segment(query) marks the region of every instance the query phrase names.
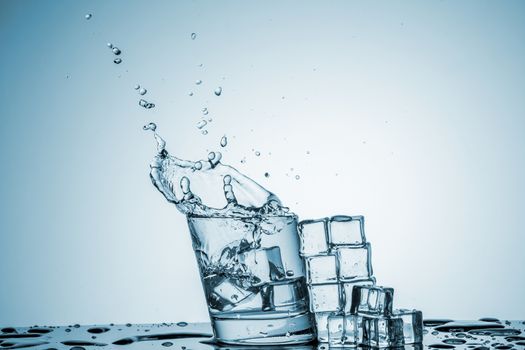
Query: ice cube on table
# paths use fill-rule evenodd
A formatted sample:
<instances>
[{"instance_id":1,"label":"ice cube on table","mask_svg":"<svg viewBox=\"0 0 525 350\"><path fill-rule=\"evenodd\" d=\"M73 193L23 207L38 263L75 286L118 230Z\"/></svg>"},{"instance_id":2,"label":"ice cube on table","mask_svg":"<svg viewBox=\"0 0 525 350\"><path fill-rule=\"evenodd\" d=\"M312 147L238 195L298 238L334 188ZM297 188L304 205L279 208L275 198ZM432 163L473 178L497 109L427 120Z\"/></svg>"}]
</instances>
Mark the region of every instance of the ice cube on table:
<instances>
[{"instance_id":1,"label":"ice cube on table","mask_svg":"<svg viewBox=\"0 0 525 350\"><path fill-rule=\"evenodd\" d=\"M307 281L312 284L327 283L337 282L337 260L335 255L318 255L305 258L306 264Z\"/></svg>"},{"instance_id":2,"label":"ice cube on table","mask_svg":"<svg viewBox=\"0 0 525 350\"><path fill-rule=\"evenodd\" d=\"M328 340L330 347L340 347L344 346L345 342L345 335L344 328L345 316L342 314L333 314L328 316Z\"/></svg>"},{"instance_id":3,"label":"ice cube on table","mask_svg":"<svg viewBox=\"0 0 525 350\"><path fill-rule=\"evenodd\" d=\"M285 270L282 261L280 249L278 246L261 249L253 249L239 255L239 262L245 266L248 272L259 279L261 283L266 283L281 280L285 278Z\"/></svg>"},{"instance_id":4,"label":"ice cube on table","mask_svg":"<svg viewBox=\"0 0 525 350\"><path fill-rule=\"evenodd\" d=\"M371 315L363 316L363 339L362 343L367 346L376 347L395 347L410 344L421 343L423 338L423 333L422 312L415 310L395 310L392 316L385 317L381 316L375 316Z\"/></svg>"},{"instance_id":5,"label":"ice cube on table","mask_svg":"<svg viewBox=\"0 0 525 350\"><path fill-rule=\"evenodd\" d=\"M385 316L391 316L393 311L393 307L394 289L387 287L368 285L357 285L352 288L351 303L350 313L355 314L373 314Z\"/></svg>"},{"instance_id":6,"label":"ice cube on table","mask_svg":"<svg viewBox=\"0 0 525 350\"><path fill-rule=\"evenodd\" d=\"M371 277L367 278L354 280L350 282L342 282L342 288L344 304L343 311L347 314L351 312L352 298L352 293L354 286L359 285L375 285L376 281L375 277Z\"/></svg>"},{"instance_id":7,"label":"ice cube on table","mask_svg":"<svg viewBox=\"0 0 525 350\"><path fill-rule=\"evenodd\" d=\"M331 245L363 245L366 241L364 230L364 216L346 216L340 215L331 217L329 221L329 241Z\"/></svg>"},{"instance_id":8,"label":"ice cube on table","mask_svg":"<svg viewBox=\"0 0 525 350\"><path fill-rule=\"evenodd\" d=\"M318 255L324 253L328 253L329 249L328 244L328 237L327 233L328 229L328 217L323 219L313 220L307 220L301 221L298 225L298 230L300 238L300 251L301 255L305 256Z\"/></svg>"},{"instance_id":9,"label":"ice cube on table","mask_svg":"<svg viewBox=\"0 0 525 350\"><path fill-rule=\"evenodd\" d=\"M339 311L342 305L341 300L341 295L339 287L339 284L335 283L330 284L310 285L308 289L310 298L310 309L312 312Z\"/></svg>"},{"instance_id":10,"label":"ice cube on table","mask_svg":"<svg viewBox=\"0 0 525 350\"><path fill-rule=\"evenodd\" d=\"M287 280L280 282L273 283L273 303L277 311L280 307L288 309L291 305L292 306L299 308L307 307L306 303L308 299L306 297L307 289L306 284L304 278L300 278L293 280Z\"/></svg>"},{"instance_id":11,"label":"ice cube on table","mask_svg":"<svg viewBox=\"0 0 525 350\"><path fill-rule=\"evenodd\" d=\"M343 281L351 281L351 280L367 278L372 276L371 253L371 248L369 243L359 246L338 247L336 251L339 265L339 278Z\"/></svg>"},{"instance_id":12,"label":"ice cube on table","mask_svg":"<svg viewBox=\"0 0 525 350\"><path fill-rule=\"evenodd\" d=\"M334 313L330 311L327 312L317 312L314 314L317 332L317 338L319 342L324 343L328 342L329 341L328 332L328 317Z\"/></svg>"}]
</instances>

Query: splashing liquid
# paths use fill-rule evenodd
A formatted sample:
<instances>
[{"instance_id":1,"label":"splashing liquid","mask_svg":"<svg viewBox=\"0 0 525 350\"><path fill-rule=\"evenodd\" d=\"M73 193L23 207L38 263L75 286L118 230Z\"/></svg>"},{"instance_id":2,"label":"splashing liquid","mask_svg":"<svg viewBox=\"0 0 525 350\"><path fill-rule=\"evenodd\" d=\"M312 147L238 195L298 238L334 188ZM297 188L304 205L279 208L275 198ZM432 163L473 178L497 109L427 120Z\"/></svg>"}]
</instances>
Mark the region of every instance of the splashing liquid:
<instances>
[{"instance_id":1,"label":"splashing liquid","mask_svg":"<svg viewBox=\"0 0 525 350\"><path fill-rule=\"evenodd\" d=\"M158 152L150 166L150 176L153 183L169 202L174 203L179 211L187 215L194 215L208 217L250 217L263 215L270 216L294 216L281 203L277 196L265 189L253 180L242 174L233 167L220 163L222 156L220 152L209 152L207 159L196 161L183 160L169 154L165 147L166 143L150 124L143 128L153 132L157 145Z\"/></svg>"}]
</instances>

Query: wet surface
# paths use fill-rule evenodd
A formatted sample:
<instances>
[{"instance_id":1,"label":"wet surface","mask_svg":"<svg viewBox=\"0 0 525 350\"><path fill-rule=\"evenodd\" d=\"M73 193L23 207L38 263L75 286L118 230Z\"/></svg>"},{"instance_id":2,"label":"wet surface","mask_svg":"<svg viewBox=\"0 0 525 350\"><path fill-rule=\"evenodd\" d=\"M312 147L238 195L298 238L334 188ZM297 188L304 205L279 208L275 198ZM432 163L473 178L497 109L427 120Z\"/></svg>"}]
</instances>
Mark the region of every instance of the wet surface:
<instances>
[{"instance_id":1,"label":"wet surface","mask_svg":"<svg viewBox=\"0 0 525 350\"><path fill-rule=\"evenodd\" d=\"M0 329L0 350L5 349L58 350L62 349L75 350L104 349L164 349L168 348L180 350L257 349L265 349L259 346L249 347L236 347L214 344L212 335L210 323L195 323L177 322L179 323L147 324L137 324L86 326L73 325L67 326L4 327ZM525 321L502 321L492 318L486 318L476 321L457 321L442 319L425 320L424 341L422 345L406 346L407 349L425 349L514 350L525 350ZM265 347L267 349L328 350L327 344L311 344L309 345L293 346Z\"/></svg>"}]
</instances>

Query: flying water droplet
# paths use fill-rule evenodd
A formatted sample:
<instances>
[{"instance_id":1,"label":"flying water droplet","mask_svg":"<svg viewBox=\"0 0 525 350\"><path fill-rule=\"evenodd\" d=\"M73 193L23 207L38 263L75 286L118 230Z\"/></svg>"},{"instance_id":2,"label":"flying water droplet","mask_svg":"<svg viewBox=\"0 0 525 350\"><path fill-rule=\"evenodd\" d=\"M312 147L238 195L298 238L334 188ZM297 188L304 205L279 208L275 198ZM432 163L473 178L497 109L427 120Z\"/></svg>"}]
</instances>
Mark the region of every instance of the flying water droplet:
<instances>
[{"instance_id":1,"label":"flying water droplet","mask_svg":"<svg viewBox=\"0 0 525 350\"><path fill-rule=\"evenodd\" d=\"M221 139L220 142L221 147L226 147L227 145L227 138L225 134Z\"/></svg>"},{"instance_id":2,"label":"flying water droplet","mask_svg":"<svg viewBox=\"0 0 525 350\"><path fill-rule=\"evenodd\" d=\"M222 87L218 86L220 87L217 87L214 91L214 92L216 96L220 96L222 92Z\"/></svg>"},{"instance_id":3,"label":"flying water droplet","mask_svg":"<svg viewBox=\"0 0 525 350\"><path fill-rule=\"evenodd\" d=\"M119 55L121 54L121 50L117 47L113 47L112 50L112 51L115 55Z\"/></svg>"},{"instance_id":4,"label":"flying water droplet","mask_svg":"<svg viewBox=\"0 0 525 350\"><path fill-rule=\"evenodd\" d=\"M139 105L144 108L149 109L156 107L154 103L151 103L143 99L142 99L140 100L139 101Z\"/></svg>"},{"instance_id":5,"label":"flying water droplet","mask_svg":"<svg viewBox=\"0 0 525 350\"><path fill-rule=\"evenodd\" d=\"M85 19L88 20L92 18L92 14L90 13L89 13L85 15Z\"/></svg>"},{"instance_id":6,"label":"flying water droplet","mask_svg":"<svg viewBox=\"0 0 525 350\"><path fill-rule=\"evenodd\" d=\"M108 48L112 49L113 48L113 44L108 42L107 45Z\"/></svg>"},{"instance_id":7,"label":"flying water droplet","mask_svg":"<svg viewBox=\"0 0 525 350\"><path fill-rule=\"evenodd\" d=\"M267 178L271 177L269 176L271 175L267 172L263 175Z\"/></svg>"},{"instance_id":8,"label":"flying water droplet","mask_svg":"<svg viewBox=\"0 0 525 350\"><path fill-rule=\"evenodd\" d=\"M296 175L295 178L297 180L301 179L300 178L300 175Z\"/></svg>"},{"instance_id":9,"label":"flying water droplet","mask_svg":"<svg viewBox=\"0 0 525 350\"><path fill-rule=\"evenodd\" d=\"M115 58L113 62L116 64L120 64L122 61L123 60L119 58Z\"/></svg>"},{"instance_id":10,"label":"flying water droplet","mask_svg":"<svg viewBox=\"0 0 525 350\"><path fill-rule=\"evenodd\" d=\"M154 132L156 131L157 125L155 123L151 122L149 123L148 124L143 126L143 130L148 131L146 130L150 130Z\"/></svg>"},{"instance_id":11,"label":"flying water droplet","mask_svg":"<svg viewBox=\"0 0 525 350\"><path fill-rule=\"evenodd\" d=\"M261 153L258 151L256 151L255 154L256 156L260 156Z\"/></svg>"},{"instance_id":12,"label":"flying water droplet","mask_svg":"<svg viewBox=\"0 0 525 350\"><path fill-rule=\"evenodd\" d=\"M189 96L193 96L195 94L193 92L189 92L188 94Z\"/></svg>"},{"instance_id":13,"label":"flying water droplet","mask_svg":"<svg viewBox=\"0 0 525 350\"><path fill-rule=\"evenodd\" d=\"M198 129L202 129L203 127L207 125L207 121L206 120L202 120L197 123L197 127Z\"/></svg>"},{"instance_id":14,"label":"flying water droplet","mask_svg":"<svg viewBox=\"0 0 525 350\"><path fill-rule=\"evenodd\" d=\"M145 95L147 92L148 91L144 88L140 88L139 90L139 94L141 95Z\"/></svg>"},{"instance_id":15,"label":"flying water droplet","mask_svg":"<svg viewBox=\"0 0 525 350\"><path fill-rule=\"evenodd\" d=\"M203 115L207 115L209 113L207 108L203 108L202 111Z\"/></svg>"},{"instance_id":16,"label":"flying water droplet","mask_svg":"<svg viewBox=\"0 0 525 350\"><path fill-rule=\"evenodd\" d=\"M195 83L196 85L200 85L202 82L202 80L196 80Z\"/></svg>"},{"instance_id":17,"label":"flying water droplet","mask_svg":"<svg viewBox=\"0 0 525 350\"><path fill-rule=\"evenodd\" d=\"M134 87L135 90L139 90L140 89L140 85L136 84Z\"/></svg>"},{"instance_id":18,"label":"flying water droplet","mask_svg":"<svg viewBox=\"0 0 525 350\"><path fill-rule=\"evenodd\" d=\"M191 39L194 40L196 39L197 35L196 33L191 33Z\"/></svg>"},{"instance_id":19,"label":"flying water droplet","mask_svg":"<svg viewBox=\"0 0 525 350\"><path fill-rule=\"evenodd\" d=\"M206 130L202 130L202 132L200 132L204 135L207 135L208 133L208 131Z\"/></svg>"}]
</instances>

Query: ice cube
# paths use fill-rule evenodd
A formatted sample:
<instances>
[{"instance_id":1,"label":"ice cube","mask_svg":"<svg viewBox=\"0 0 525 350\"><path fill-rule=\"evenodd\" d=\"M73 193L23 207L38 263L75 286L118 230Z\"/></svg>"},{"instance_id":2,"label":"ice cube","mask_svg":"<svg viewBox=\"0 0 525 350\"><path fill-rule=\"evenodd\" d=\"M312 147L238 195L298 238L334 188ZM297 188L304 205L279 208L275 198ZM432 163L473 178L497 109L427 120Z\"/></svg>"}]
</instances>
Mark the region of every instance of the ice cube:
<instances>
[{"instance_id":1,"label":"ice cube","mask_svg":"<svg viewBox=\"0 0 525 350\"><path fill-rule=\"evenodd\" d=\"M328 231L329 233L329 240L332 245L363 245L366 241L364 230L364 216L340 216L331 217L329 223L330 227Z\"/></svg>"},{"instance_id":2,"label":"ice cube","mask_svg":"<svg viewBox=\"0 0 525 350\"><path fill-rule=\"evenodd\" d=\"M328 222L328 218L323 219L315 220L305 220L300 222L298 226L298 230L301 242L300 247L300 251L301 255L306 256L316 255L329 252L328 243L328 234L327 236L328 228L327 224Z\"/></svg>"},{"instance_id":3,"label":"ice cube","mask_svg":"<svg viewBox=\"0 0 525 350\"><path fill-rule=\"evenodd\" d=\"M344 323L344 344L348 346L353 346L361 344L363 339L363 316L347 314L346 313Z\"/></svg>"},{"instance_id":4,"label":"ice cube","mask_svg":"<svg viewBox=\"0 0 525 350\"><path fill-rule=\"evenodd\" d=\"M375 285L376 281L374 277L370 277L365 279L354 280L350 282L346 282L342 283L342 288L344 304L344 308L343 309L345 313L350 313L351 309L352 301L352 291L354 286L359 285Z\"/></svg>"},{"instance_id":5,"label":"ice cube","mask_svg":"<svg viewBox=\"0 0 525 350\"><path fill-rule=\"evenodd\" d=\"M423 333L422 312L415 310L395 310L392 316L385 317L368 315L363 317L363 344L372 347L394 347L422 342Z\"/></svg>"},{"instance_id":6,"label":"ice cube","mask_svg":"<svg viewBox=\"0 0 525 350\"><path fill-rule=\"evenodd\" d=\"M362 314L373 314L385 316L392 316L393 306L394 289L388 287L364 285L357 285L353 287L351 303L350 313L355 314L357 313Z\"/></svg>"},{"instance_id":7,"label":"ice cube","mask_svg":"<svg viewBox=\"0 0 525 350\"><path fill-rule=\"evenodd\" d=\"M345 316L342 314L333 314L328 316L328 340L330 347L340 347L344 346L345 342L344 328Z\"/></svg>"},{"instance_id":8,"label":"ice cube","mask_svg":"<svg viewBox=\"0 0 525 350\"><path fill-rule=\"evenodd\" d=\"M245 289L237 283L235 279L224 278L223 280L214 287L209 299L210 305L213 309L221 311L226 311L232 309L237 304L249 298L254 296L254 289L249 290Z\"/></svg>"},{"instance_id":9,"label":"ice cube","mask_svg":"<svg viewBox=\"0 0 525 350\"><path fill-rule=\"evenodd\" d=\"M313 312L319 312L330 311L332 312L340 310L342 304L341 301L341 294L339 288L339 284L333 283L329 284L311 285L309 286L310 302L310 310Z\"/></svg>"},{"instance_id":10,"label":"ice cube","mask_svg":"<svg viewBox=\"0 0 525 350\"><path fill-rule=\"evenodd\" d=\"M324 343L328 342L329 341L328 332L328 317L334 313L329 311L330 312L318 312L314 313L317 332L317 338L319 342Z\"/></svg>"},{"instance_id":11,"label":"ice cube","mask_svg":"<svg viewBox=\"0 0 525 350\"><path fill-rule=\"evenodd\" d=\"M364 244L366 245L351 247L339 247L336 249L339 265L339 278L344 281L351 281L357 279L367 278L372 275L371 254L371 248L369 243Z\"/></svg>"},{"instance_id":12,"label":"ice cube","mask_svg":"<svg viewBox=\"0 0 525 350\"><path fill-rule=\"evenodd\" d=\"M260 283L267 283L284 279L285 275L285 270L282 262L280 248L276 246L271 248L259 249L253 249L239 255L239 261L246 267L247 271L255 277L260 280Z\"/></svg>"},{"instance_id":13,"label":"ice cube","mask_svg":"<svg viewBox=\"0 0 525 350\"><path fill-rule=\"evenodd\" d=\"M301 309L306 306L307 301L306 294L307 287L304 278L300 278L291 281L287 280L280 282L273 283L273 297L275 309L278 310L280 307L289 309L289 307L293 307Z\"/></svg>"},{"instance_id":14,"label":"ice cube","mask_svg":"<svg viewBox=\"0 0 525 350\"><path fill-rule=\"evenodd\" d=\"M337 282L337 278L336 255L319 255L317 256L306 257L306 265L307 279L308 283L314 284L325 283Z\"/></svg>"}]
</instances>

